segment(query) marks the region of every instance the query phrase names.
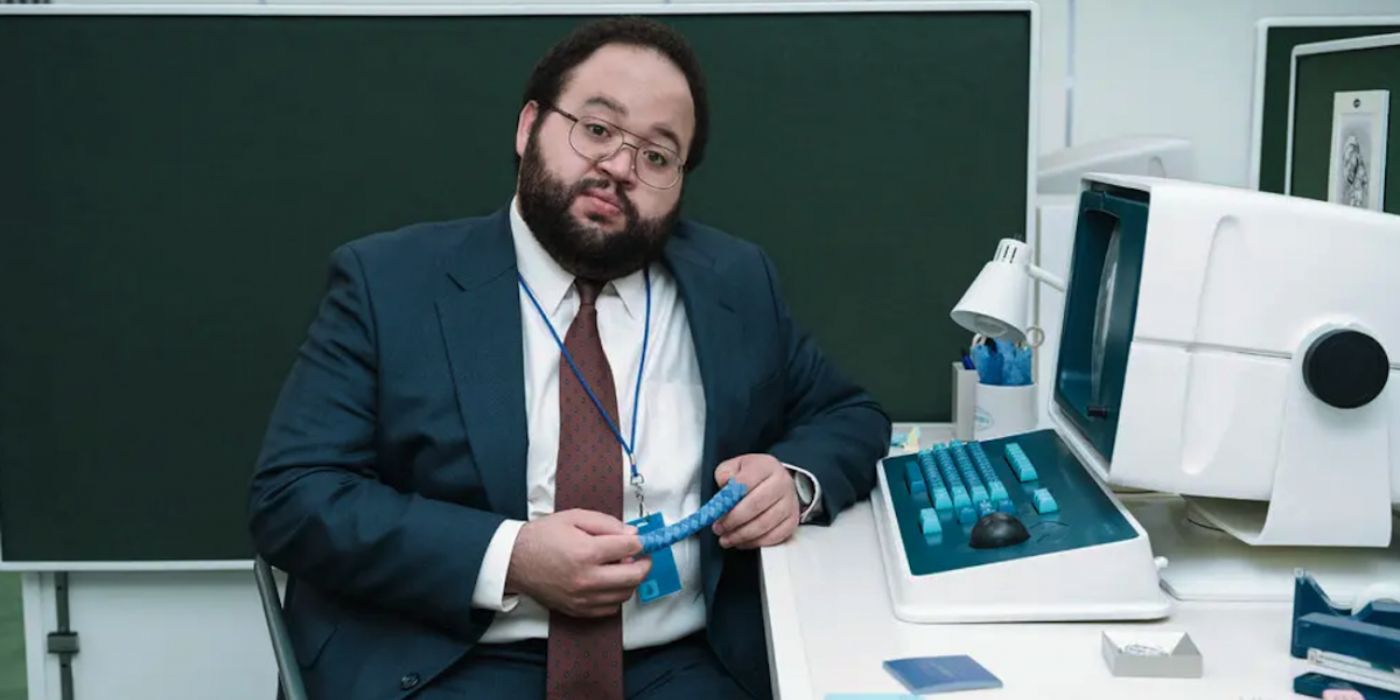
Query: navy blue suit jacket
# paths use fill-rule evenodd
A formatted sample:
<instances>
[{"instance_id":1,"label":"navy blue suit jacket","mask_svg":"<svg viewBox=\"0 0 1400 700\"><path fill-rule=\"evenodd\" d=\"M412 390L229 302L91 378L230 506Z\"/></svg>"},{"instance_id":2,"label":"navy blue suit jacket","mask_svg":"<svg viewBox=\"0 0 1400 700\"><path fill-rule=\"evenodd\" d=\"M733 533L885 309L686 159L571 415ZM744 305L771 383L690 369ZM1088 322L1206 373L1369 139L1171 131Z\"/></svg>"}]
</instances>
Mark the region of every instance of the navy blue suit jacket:
<instances>
[{"instance_id":1,"label":"navy blue suit jacket","mask_svg":"<svg viewBox=\"0 0 1400 700\"><path fill-rule=\"evenodd\" d=\"M326 293L276 404L250 489L250 526L257 552L292 578L286 605L290 635L311 697L341 700L380 700L410 696L462 657L492 621L493 613L471 607L474 586L487 545L503 518L526 519L526 422L520 301L507 211L487 217L418 225L353 241L334 251ZM681 222L664 250L664 262L675 278L689 319L707 404L701 477L703 500L716 492L712 471L722 460L745 453L768 453L811 472L820 481L824 512L830 517L868 494L889 439L890 421L866 393L842 377L794 322L780 298L772 264L756 246L692 222ZM756 551L725 551L710 530L699 534L708 637L719 660L757 698L770 692Z\"/></svg>"}]
</instances>

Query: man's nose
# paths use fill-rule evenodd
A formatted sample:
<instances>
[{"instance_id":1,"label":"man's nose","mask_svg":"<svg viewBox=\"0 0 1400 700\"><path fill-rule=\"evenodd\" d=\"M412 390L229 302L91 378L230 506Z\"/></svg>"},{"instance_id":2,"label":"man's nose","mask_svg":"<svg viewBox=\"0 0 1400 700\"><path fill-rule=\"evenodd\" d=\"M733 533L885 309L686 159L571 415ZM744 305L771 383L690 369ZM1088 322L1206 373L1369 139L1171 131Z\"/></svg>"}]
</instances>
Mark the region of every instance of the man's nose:
<instances>
[{"instance_id":1,"label":"man's nose","mask_svg":"<svg viewBox=\"0 0 1400 700\"><path fill-rule=\"evenodd\" d=\"M598 162L597 167L605 172L617 182L619 186L630 187L634 185L634 160L636 156L636 148L629 144L624 144L618 151L611 156Z\"/></svg>"}]
</instances>

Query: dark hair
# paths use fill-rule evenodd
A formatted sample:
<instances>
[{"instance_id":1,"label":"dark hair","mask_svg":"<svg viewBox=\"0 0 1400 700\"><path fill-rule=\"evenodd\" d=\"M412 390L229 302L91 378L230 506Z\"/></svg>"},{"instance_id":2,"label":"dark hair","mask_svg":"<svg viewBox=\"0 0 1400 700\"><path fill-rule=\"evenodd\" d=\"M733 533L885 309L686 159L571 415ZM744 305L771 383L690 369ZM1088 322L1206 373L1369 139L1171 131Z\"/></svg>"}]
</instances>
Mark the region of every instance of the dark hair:
<instances>
[{"instance_id":1,"label":"dark hair","mask_svg":"<svg viewBox=\"0 0 1400 700\"><path fill-rule=\"evenodd\" d=\"M522 105L534 101L542 105L554 105L572 70L605 45L621 44L651 49L663 55L686 76L695 111L695 132L687 154L685 169L692 172L702 162L708 134L708 103L705 82L697 57L683 36L673 28L655 21L634 17L595 20L579 26L550 49L536 65L525 87Z\"/></svg>"}]
</instances>

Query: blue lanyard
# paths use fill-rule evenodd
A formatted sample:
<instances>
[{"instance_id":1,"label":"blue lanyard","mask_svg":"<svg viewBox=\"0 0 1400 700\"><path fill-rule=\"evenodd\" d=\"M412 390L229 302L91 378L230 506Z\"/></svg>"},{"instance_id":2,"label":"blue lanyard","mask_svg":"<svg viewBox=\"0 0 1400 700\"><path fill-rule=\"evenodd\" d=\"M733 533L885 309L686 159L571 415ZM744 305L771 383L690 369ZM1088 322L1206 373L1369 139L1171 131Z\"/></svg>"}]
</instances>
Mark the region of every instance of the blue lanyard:
<instances>
[{"instance_id":1,"label":"blue lanyard","mask_svg":"<svg viewBox=\"0 0 1400 700\"><path fill-rule=\"evenodd\" d=\"M639 400L649 339L651 302L652 298L649 271L644 269L646 300L643 342L634 391L633 409L630 441L625 439L584 377L523 275L517 273L520 286L525 292L553 337L568 365L629 458L631 476L629 481L635 490L640 514L645 515L645 510L642 489L644 482L637 465L634 450L636 443L637 418L640 411Z\"/></svg>"}]
</instances>

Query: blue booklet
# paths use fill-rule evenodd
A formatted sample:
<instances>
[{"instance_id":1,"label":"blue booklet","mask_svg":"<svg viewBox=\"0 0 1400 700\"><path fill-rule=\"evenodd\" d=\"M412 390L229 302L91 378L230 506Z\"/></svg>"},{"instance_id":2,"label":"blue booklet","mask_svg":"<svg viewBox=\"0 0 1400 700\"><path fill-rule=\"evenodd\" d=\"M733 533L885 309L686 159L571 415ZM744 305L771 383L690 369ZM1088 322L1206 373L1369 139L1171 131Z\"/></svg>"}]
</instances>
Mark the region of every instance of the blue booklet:
<instances>
[{"instance_id":1,"label":"blue booklet","mask_svg":"<svg viewBox=\"0 0 1400 700\"><path fill-rule=\"evenodd\" d=\"M1001 681L970 657L965 655L920 657L886 660L883 664L886 670L904 685L911 693L924 694L1002 687Z\"/></svg>"}]
</instances>

